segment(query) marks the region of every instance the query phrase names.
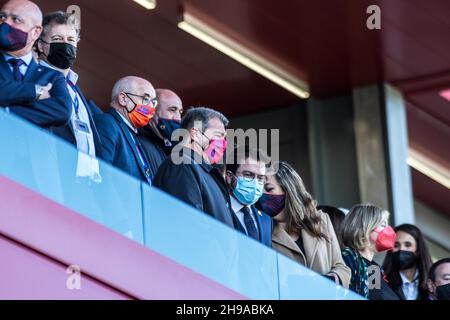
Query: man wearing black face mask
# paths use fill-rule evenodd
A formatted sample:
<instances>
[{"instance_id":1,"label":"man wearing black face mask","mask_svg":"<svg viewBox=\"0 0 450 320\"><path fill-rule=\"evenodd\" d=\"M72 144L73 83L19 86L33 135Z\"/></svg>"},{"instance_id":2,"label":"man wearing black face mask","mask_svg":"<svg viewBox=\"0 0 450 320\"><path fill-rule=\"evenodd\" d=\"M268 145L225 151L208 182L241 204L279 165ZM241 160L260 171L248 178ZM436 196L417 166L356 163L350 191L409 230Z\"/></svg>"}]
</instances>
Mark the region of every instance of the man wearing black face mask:
<instances>
[{"instance_id":1,"label":"man wearing black face mask","mask_svg":"<svg viewBox=\"0 0 450 320\"><path fill-rule=\"evenodd\" d=\"M428 288L430 295L430 300L450 300L450 258L445 258L436 262L431 266L428 277Z\"/></svg>"},{"instance_id":2,"label":"man wearing black face mask","mask_svg":"<svg viewBox=\"0 0 450 320\"><path fill-rule=\"evenodd\" d=\"M42 14L38 6L29 0L11 0L4 4L0 10L0 107L25 119L41 127L57 126L66 124L69 120L71 112L70 97L63 77L60 73L48 68L37 65L33 58L32 51L33 44L42 32Z\"/></svg>"},{"instance_id":3,"label":"man wearing black face mask","mask_svg":"<svg viewBox=\"0 0 450 320\"><path fill-rule=\"evenodd\" d=\"M55 69L63 74L66 81L66 85L71 97L72 103L71 102L72 115L70 121L65 126L56 126L51 128L52 132L71 143L77 146L78 150L94 158L101 156L101 141L97 129L93 120L93 115L102 113L98 107L91 101L87 100L78 86L77 87L78 76L72 69L77 53L77 45L79 41L79 34L80 30L78 24L73 15L60 11L51 13L44 17L43 27L43 31L40 38L37 43L37 50L41 59L40 64L49 68Z\"/></svg>"},{"instance_id":4,"label":"man wearing black face mask","mask_svg":"<svg viewBox=\"0 0 450 320\"><path fill-rule=\"evenodd\" d=\"M162 162L169 156L174 144L171 140L172 133L176 130L180 128L181 120L181 116L183 112L183 105L181 100L177 94L170 90L166 89L156 89L156 93L158 102L158 106L154 116L147 126L139 130L139 139L141 142L145 153L149 161L151 179L153 178Z\"/></svg>"}]
</instances>

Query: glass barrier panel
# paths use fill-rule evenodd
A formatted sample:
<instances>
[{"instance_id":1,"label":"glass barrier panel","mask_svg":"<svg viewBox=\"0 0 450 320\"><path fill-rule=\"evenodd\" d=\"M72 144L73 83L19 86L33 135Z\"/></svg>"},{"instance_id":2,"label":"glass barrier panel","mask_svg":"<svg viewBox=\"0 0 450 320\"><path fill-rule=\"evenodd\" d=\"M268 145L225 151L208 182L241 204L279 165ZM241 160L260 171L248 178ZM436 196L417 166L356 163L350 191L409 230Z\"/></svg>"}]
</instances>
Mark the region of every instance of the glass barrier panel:
<instances>
[{"instance_id":1,"label":"glass barrier panel","mask_svg":"<svg viewBox=\"0 0 450 320\"><path fill-rule=\"evenodd\" d=\"M0 158L0 174L5 176L65 206L138 242L143 243L142 204L140 182L106 163L93 159L78 151L72 145L25 121L0 109L0 150L2 150Z\"/></svg>"},{"instance_id":2,"label":"glass barrier panel","mask_svg":"<svg viewBox=\"0 0 450 320\"><path fill-rule=\"evenodd\" d=\"M154 250L228 287L251 299L278 299L278 291L276 261L276 253L268 248L190 206L183 203L155 188L144 186L144 223L145 245Z\"/></svg>"}]
</instances>

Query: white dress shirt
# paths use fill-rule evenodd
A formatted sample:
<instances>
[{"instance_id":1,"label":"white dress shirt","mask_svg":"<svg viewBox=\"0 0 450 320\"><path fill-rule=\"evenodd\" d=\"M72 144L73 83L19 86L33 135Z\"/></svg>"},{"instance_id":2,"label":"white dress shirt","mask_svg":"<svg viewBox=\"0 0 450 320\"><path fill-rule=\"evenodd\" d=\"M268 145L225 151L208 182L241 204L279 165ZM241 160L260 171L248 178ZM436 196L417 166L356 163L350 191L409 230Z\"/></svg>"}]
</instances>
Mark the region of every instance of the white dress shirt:
<instances>
[{"instance_id":1,"label":"white dress shirt","mask_svg":"<svg viewBox=\"0 0 450 320\"><path fill-rule=\"evenodd\" d=\"M82 152L86 153L92 157L95 157L95 145L89 116L87 108L78 92L68 84L68 80L76 86L79 76L73 70L69 70L68 74L66 78L67 82L67 87L71 97L72 103L72 109L71 122L75 137L77 145L77 149ZM78 129L77 122L79 121L83 123L88 127L89 132L85 132ZM40 64L46 67L48 67L61 72L62 71L42 60ZM76 111L76 101L78 101L78 114Z\"/></svg>"},{"instance_id":2,"label":"white dress shirt","mask_svg":"<svg viewBox=\"0 0 450 320\"><path fill-rule=\"evenodd\" d=\"M408 279L402 272L399 272L402 282L402 290L407 301L408 300L416 300L418 296L419 290L419 274L417 269L414 278L414 279L411 283Z\"/></svg>"},{"instance_id":3,"label":"white dress shirt","mask_svg":"<svg viewBox=\"0 0 450 320\"><path fill-rule=\"evenodd\" d=\"M92 128L87 107L84 103L78 91L73 88L69 85L68 80L75 86L79 78L78 74L71 70L70 69L66 78L67 86L72 102L72 109L71 122L77 146L78 152L77 170L76 173L77 177L84 178L88 178L96 183L101 183L102 179L100 174L99 163L96 158L96 151ZM51 65L42 59L39 64L57 71L61 72L63 71ZM87 131L79 130L77 123L79 122L84 123L88 129ZM76 112L76 101L78 101L78 112Z\"/></svg>"},{"instance_id":4,"label":"white dress shirt","mask_svg":"<svg viewBox=\"0 0 450 320\"><path fill-rule=\"evenodd\" d=\"M241 204L233 195L230 196L231 200L231 204L233 212L235 213L239 221L243 227L246 233L248 234L244 220L244 213L240 210L246 205ZM251 208L251 206L247 206L249 209L251 213L251 217L256 229L258 230L258 226L254 216L253 211Z\"/></svg>"},{"instance_id":5,"label":"white dress shirt","mask_svg":"<svg viewBox=\"0 0 450 320\"><path fill-rule=\"evenodd\" d=\"M20 59L25 63L19 67L19 70L22 75L25 76L28 70L28 68L33 58L33 57L32 53L19 57L16 57L6 53L3 53L4 58L12 73L13 71L13 67L8 61L12 59ZM6 106L5 107L5 111L9 113L10 112L10 108Z\"/></svg>"}]
</instances>

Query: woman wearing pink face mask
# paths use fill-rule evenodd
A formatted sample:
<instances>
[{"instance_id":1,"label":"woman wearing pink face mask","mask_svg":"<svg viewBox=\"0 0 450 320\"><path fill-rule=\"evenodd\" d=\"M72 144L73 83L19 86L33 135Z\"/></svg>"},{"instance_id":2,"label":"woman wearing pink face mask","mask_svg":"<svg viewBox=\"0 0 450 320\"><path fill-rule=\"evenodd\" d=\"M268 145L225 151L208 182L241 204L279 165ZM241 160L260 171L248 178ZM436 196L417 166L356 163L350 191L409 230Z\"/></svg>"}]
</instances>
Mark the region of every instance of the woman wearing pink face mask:
<instances>
[{"instance_id":1,"label":"woman wearing pink face mask","mask_svg":"<svg viewBox=\"0 0 450 320\"><path fill-rule=\"evenodd\" d=\"M388 224L389 212L373 205L356 205L350 211L343 222L342 239L345 247L342 254L345 263L351 270L351 274L350 289L370 300L399 300L399 298L386 282L385 277L381 268L373 259L374 255L381 252L390 250L394 247L396 236L395 232Z\"/></svg>"}]
</instances>

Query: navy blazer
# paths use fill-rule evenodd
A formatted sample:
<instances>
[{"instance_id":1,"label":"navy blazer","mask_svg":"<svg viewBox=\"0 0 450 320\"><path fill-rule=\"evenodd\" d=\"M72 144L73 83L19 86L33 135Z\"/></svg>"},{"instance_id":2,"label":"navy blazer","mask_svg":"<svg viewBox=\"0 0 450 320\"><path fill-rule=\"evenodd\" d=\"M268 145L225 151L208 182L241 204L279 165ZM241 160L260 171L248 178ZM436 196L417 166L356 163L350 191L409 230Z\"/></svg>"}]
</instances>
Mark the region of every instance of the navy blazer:
<instances>
[{"instance_id":1,"label":"navy blazer","mask_svg":"<svg viewBox=\"0 0 450 320\"><path fill-rule=\"evenodd\" d=\"M101 157L102 145L100 137L93 118L94 115L103 113L97 105L91 100L87 100L78 86L75 87L82 101L86 107L89 118L93 136L96 152L96 157ZM62 138L72 144L76 146L76 140L73 127L72 121L69 121L67 125L56 127L49 128L56 135Z\"/></svg>"},{"instance_id":2,"label":"navy blazer","mask_svg":"<svg viewBox=\"0 0 450 320\"><path fill-rule=\"evenodd\" d=\"M203 162L199 163L195 161L195 157L193 151L183 147L183 155L186 159L186 163L175 164L169 156L160 166L153 180L153 185L195 208L211 216L225 224L231 228L235 228L228 190L226 184L222 175L217 168Z\"/></svg>"},{"instance_id":3,"label":"navy blazer","mask_svg":"<svg viewBox=\"0 0 450 320\"><path fill-rule=\"evenodd\" d=\"M46 128L53 126L61 126L65 125L69 122L72 112L72 102L68 91L66 82L62 73L43 66L38 65L32 58L25 75L23 81L15 81L11 70L2 53L0 51L0 107L9 107L10 112L15 114L41 127ZM35 85L45 86L51 83L52 85L50 92L51 98L42 100L36 100L36 92Z\"/></svg>"},{"instance_id":4,"label":"navy blazer","mask_svg":"<svg viewBox=\"0 0 450 320\"><path fill-rule=\"evenodd\" d=\"M152 184L148 174L140 160L139 154L133 141L133 137L138 144L138 140L137 135L133 132L131 130L116 111L111 107L106 113L93 115L102 144L102 152L100 158L142 181Z\"/></svg>"},{"instance_id":5,"label":"navy blazer","mask_svg":"<svg viewBox=\"0 0 450 320\"><path fill-rule=\"evenodd\" d=\"M257 223L259 234L259 242L269 247L272 247L272 234L273 224L272 219L268 215L252 206L251 205L251 209ZM234 217L236 226L238 230L245 234L246 232L235 213Z\"/></svg>"}]
</instances>

